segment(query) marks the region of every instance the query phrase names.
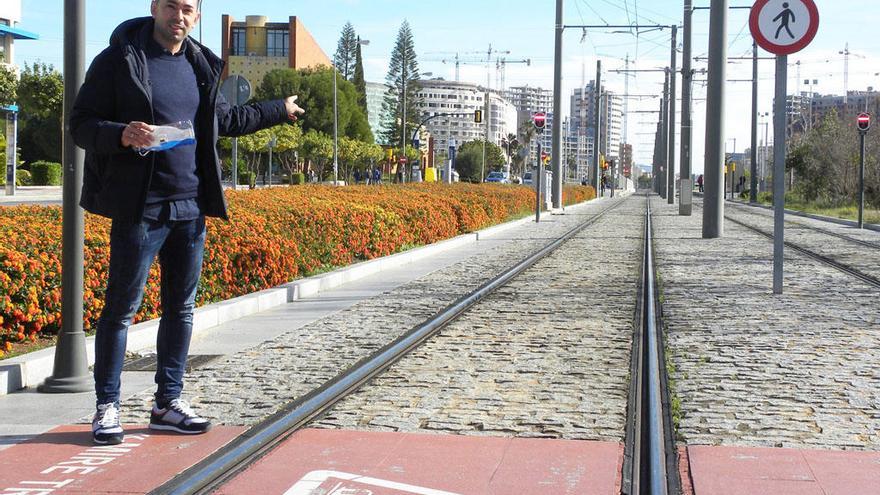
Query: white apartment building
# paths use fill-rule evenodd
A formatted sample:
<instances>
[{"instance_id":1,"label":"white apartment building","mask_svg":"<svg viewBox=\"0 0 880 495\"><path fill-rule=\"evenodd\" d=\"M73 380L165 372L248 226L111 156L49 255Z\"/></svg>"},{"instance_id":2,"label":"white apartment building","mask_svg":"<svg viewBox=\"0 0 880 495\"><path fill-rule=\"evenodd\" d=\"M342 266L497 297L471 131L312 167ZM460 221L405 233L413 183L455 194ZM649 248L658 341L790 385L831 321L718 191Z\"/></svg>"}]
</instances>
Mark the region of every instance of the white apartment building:
<instances>
[{"instance_id":1,"label":"white apartment building","mask_svg":"<svg viewBox=\"0 0 880 495\"><path fill-rule=\"evenodd\" d=\"M515 134L517 121L516 109L496 92L489 91L489 113L485 113L485 88L471 83L432 79L419 81L420 89L419 94L420 100L419 111L422 119L439 114L447 113L456 115L436 117L426 124L427 131L434 137L435 150L444 150L448 148L450 139L454 139L456 146L468 141L484 138L486 130L486 120L481 123L474 123L474 114L477 109L484 110L483 118L489 120L489 141L501 146L502 139L509 134Z\"/></svg>"}]
</instances>

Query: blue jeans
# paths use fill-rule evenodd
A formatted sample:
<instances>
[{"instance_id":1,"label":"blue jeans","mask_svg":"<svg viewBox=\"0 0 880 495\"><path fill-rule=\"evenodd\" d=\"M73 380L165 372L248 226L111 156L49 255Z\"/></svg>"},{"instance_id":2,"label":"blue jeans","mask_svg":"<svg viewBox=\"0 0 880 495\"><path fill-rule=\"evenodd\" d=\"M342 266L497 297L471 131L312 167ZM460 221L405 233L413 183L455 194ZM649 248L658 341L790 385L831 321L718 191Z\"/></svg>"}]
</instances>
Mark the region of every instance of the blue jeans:
<instances>
[{"instance_id":1,"label":"blue jeans","mask_svg":"<svg viewBox=\"0 0 880 495\"><path fill-rule=\"evenodd\" d=\"M206 229L204 215L197 219L182 221L155 221L147 219L134 223L114 220L111 229L109 274L104 307L96 330L94 372L97 403L120 402L120 378L125 354L128 328L141 303L151 264L158 253L161 272L161 304L162 312L157 339L157 352L158 362L155 380L157 387L156 398L164 401L180 397L183 386L183 378L192 330L193 310L202 263Z\"/></svg>"}]
</instances>

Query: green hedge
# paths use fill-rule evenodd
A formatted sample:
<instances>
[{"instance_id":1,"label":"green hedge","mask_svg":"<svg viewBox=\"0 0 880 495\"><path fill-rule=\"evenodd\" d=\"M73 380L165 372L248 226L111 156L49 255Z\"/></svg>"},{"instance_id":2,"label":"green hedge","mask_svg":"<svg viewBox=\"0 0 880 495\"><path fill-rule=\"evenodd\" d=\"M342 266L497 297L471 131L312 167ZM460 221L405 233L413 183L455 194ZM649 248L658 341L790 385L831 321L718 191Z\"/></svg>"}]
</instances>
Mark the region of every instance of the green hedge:
<instances>
[{"instance_id":1,"label":"green hedge","mask_svg":"<svg viewBox=\"0 0 880 495\"><path fill-rule=\"evenodd\" d=\"M305 182L305 174L301 173L295 173L291 175L291 179L290 183L293 185L297 185L304 184Z\"/></svg>"},{"instance_id":2,"label":"green hedge","mask_svg":"<svg viewBox=\"0 0 880 495\"><path fill-rule=\"evenodd\" d=\"M60 163L42 161L38 161L30 165L32 177L33 185L44 186L59 186L62 182L62 167Z\"/></svg>"}]
</instances>

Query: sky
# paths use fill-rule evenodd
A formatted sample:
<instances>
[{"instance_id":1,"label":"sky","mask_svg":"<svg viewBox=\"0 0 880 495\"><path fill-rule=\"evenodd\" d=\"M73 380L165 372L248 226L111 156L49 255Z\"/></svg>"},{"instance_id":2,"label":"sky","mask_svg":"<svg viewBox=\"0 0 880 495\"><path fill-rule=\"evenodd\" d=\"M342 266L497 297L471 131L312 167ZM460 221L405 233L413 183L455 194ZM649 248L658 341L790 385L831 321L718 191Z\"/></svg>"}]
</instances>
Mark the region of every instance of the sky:
<instances>
[{"instance_id":1,"label":"sky","mask_svg":"<svg viewBox=\"0 0 880 495\"><path fill-rule=\"evenodd\" d=\"M460 65L460 80L486 85L488 74L492 88L500 85L494 65L489 71L483 61L490 46L508 60L530 60L530 65L508 63L504 79L505 87L527 85L553 89L555 0L419 0L264 0L252 3L239 0L203 0L201 41L219 54L221 15L228 14L241 21L248 15L266 15L270 21L285 21L291 14L299 17L328 56L333 56L343 24L350 21L361 38L371 41L363 50L367 81L383 82L398 29L405 19L411 25L421 72L455 80L455 64L443 62L458 56L474 63ZM849 49L848 90L865 90L869 85L880 89L880 37L870 35L880 24L880 9L874 8L878 1L815 0L820 13L820 28L814 41L802 51L788 57L788 94L812 89L802 80L817 80L811 91L824 94L844 94L845 48ZM632 60L630 69L651 70L670 64L670 30L614 30L566 28L563 43L563 114L567 116L571 91L595 78L597 58L602 60L604 82L609 89L623 95L626 81L624 74L610 71L624 68L627 55ZM564 0L564 24L682 25L683 0ZM62 68L63 0L22 0L22 29L40 34L41 40L16 43L16 64L45 62ZM725 147L728 152L743 152L750 144L751 83L738 81L751 78L751 61L729 60L726 88ZM86 64L106 45L113 28L126 19L149 14L149 0L86 0ZM656 127L658 98L629 98L628 141L632 143L637 164L650 164ZM706 108L704 75L696 74L694 90L694 172L702 173ZM730 10L728 18L728 56L751 56L752 39L748 27L748 10ZM759 113L771 112L775 65L770 59L759 62ZM657 95L662 92L662 72L637 72L629 76L630 95ZM709 10L699 10L694 13L693 56L707 55ZM730 6L749 6L750 0L729 0ZM695 7L708 7L711 0L694 0ZM695 69L706 68L706 61L696 60ZM760 141L764 133L763 123L759 128ZM762 58L771 55L759 49ZM198 28L191 35L199 39Z\"/></svg>"}]
</instances>

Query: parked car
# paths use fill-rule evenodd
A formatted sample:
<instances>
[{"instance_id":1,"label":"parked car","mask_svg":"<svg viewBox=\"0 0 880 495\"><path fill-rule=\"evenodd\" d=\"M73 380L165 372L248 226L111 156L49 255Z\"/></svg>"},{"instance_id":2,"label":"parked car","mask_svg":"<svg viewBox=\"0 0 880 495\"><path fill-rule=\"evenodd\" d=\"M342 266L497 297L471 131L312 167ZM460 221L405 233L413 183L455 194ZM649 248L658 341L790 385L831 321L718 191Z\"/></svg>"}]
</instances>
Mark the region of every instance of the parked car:
<instances>
[{"instance_id":1,"label":"parked car","mask_svg":"<svg viewBox=\"0 0 880 495\"><path fill-rule=\"evenodd\" d=\"M484 182L489 182L509 184L510 180L509 176L506 172L495 171L489 173Z\"/></svg>"},{"instance_id":2,"label":"parked car","mask_svg":"<svg viewBox=\"0 0 880 495\"><path fill-rule=\"evenodd\" d=\"M522 180L522 184L526 185L530 185L533 184L533 173L530 171L523 173Z\"/></svg>"}]
</instances>

